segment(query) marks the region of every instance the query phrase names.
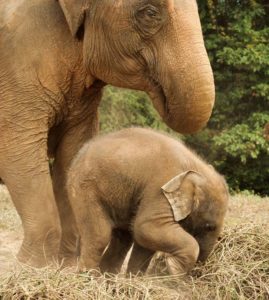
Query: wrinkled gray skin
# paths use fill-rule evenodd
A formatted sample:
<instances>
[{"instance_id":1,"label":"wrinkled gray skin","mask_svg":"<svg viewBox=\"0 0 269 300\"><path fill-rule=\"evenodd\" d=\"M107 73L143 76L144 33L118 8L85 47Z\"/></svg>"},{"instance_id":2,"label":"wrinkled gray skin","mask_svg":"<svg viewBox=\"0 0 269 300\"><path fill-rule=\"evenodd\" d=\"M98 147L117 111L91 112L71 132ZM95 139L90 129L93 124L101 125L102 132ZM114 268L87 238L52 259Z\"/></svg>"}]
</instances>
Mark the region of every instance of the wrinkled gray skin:
<instances>
[{"instance_id":1,"label":"wrinkled gray skin","mask_svg":"<svg viewBox=\"0 0 269 300\"><path fill-rule=\"evenodd\" d=\"M128 272L136 273L145 271L155 251L161 251L166 253L169 270L171 274L184 274L192 269L199 255L199 259L203 261L208 257L219 237L227 207L228 195L226 184L222 176L217 173L214 168L203 161L180 142L172 138L147 129L132 128L124 130L94 139L83 147L73 162L69 172L68 185L69 198L74 212L81 239L81 255L79 264L81 270L96 269L100 267L102 271L115 272L119 271L126 254L134 239L134 245L128 267ZM108 248L103 256L104 251L109 243Z\"/></svg>"},{"instance_id":2,"label":"wrinkled gray skin","mask_svg":"<svg viewBox=\"0 0 269 300\"><path fill-rule=\"evenodd\" d=\"M205 49L195 0L54 0L0 0L0 175L10 191L12 199L21 218L24 231L24 241L17 257L23 262L39 267L59 256L72 264L76 259L76 248L77 232L73 221L73 215L64 188L66 177L66 172L71 160L84 142L95 135L98 129L98 121L97 110L104 85L109 84L146 91L151 97L153 104L168 126L181 133L197 131L206 124L210 116L214 101L214 85L211 67ZM52 180L50 175L48 160L49 156L55 158Z\"/></svg>"}]
</instances>

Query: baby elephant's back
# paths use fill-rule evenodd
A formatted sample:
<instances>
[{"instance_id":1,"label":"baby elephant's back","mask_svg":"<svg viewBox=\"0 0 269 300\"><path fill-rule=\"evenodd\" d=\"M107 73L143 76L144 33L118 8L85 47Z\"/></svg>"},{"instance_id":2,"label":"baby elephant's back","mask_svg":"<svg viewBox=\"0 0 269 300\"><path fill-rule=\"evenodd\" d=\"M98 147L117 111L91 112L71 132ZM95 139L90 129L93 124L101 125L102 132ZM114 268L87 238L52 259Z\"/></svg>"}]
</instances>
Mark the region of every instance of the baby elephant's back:
<instances>
[{"instance_id":1,"label":"baby elephant's back","mask_svg":"<svg viewBox=\"0 0 269 300\"><path fill-rule=\"evenodd\" d=\"M147 167L153 167L158 163L157 159L162 151L162 145L166 142L163 140L167 139L170 140L170 138L148 129L136 128L129 128L131 129L126 129L100 137L94 140L89 142L88 146L87 155L88 159L92 162L91 165L95 165L104 170L108 168L112 169L118 173L120 172L128 174L133 171L145 171Z\"/></svg>"},{"instance_id":2,"label":"baby elephant's back","mask_svg":"<svg viewBox=\"0 0 269 300\"><path fill-rule=\"evenodd\" d=\"M171 157L173 150L176 146L181 144L179 142L169 137L149 129L135 128L130 128L106 135L98 137L92 140L87 144L83 148L79 153L73 163L74 166L81 171L84 170L93 177L100 176L103 178L108 177L116 183L117 180L124 182L129 178L136 183L147 181L148 178L165 167L165 163L167 168L167 157Z\"/></svg>"},{"instance_id":3,"label":"baby elephant's back","mask_svg":"<svg viewBox=\"0 0 269 300\"><path fill-rule=\"evenodd\" d=\"M132 202L133 198L137 198L144 188L152 179L158 172L159 176L163 173L163 166L160 167L159 157L161 152L163 138L169 138L150 130L136 128L132 129L126 129L110 134L98 137L90 141L82 148L73 162L70 169L68 179L69 190L80 191L82 186L89 192L95 192L109 203L117 206L119 211L129 211L128 205ZM160 171L156 171L159 167Z\"/></svg>"}]
</instances>

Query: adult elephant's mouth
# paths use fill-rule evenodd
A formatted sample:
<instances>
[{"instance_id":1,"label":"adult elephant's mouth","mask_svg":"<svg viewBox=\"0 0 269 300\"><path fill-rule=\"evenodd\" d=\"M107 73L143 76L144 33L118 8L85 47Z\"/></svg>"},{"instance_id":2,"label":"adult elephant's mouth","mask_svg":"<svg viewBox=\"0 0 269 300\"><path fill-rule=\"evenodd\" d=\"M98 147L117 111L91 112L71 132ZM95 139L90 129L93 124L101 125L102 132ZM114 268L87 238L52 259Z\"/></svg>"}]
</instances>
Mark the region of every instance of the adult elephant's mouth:
<instances>
[{"instance_id":1,"label":"adult elephant's mouth","mask_svg":"<svg viewBox=\"0 0 269 300\"><path fill-rule=\"evenodd\" d=\"M168 112L168 104L166 95L163 88L160 83L156 80L155 79L151 79L150 88L148 92L149 95L152 100L153 105L163 119L164 119Z\"/></svg>"},{"instance_id":2,"label":"adult elephant's mouth","mask_svg":"<svg viewBox=\"0 0 269 300\"><path fill-rule=\"evenodd\" d=\"M180 70L171 72L173 76L162 75L160 80L150 77L150 81L148 85L148 93L152 100L153 105L160 115L165 123L172 129L183 134L189 134L194 133L205 126L211 114L214 102L215 96L214 80L211 68L209 64L203 64L200 69L192 67L193 72L189 75ZM197 73L193 71L197 69Z\"/></svg>"}]
</instances>

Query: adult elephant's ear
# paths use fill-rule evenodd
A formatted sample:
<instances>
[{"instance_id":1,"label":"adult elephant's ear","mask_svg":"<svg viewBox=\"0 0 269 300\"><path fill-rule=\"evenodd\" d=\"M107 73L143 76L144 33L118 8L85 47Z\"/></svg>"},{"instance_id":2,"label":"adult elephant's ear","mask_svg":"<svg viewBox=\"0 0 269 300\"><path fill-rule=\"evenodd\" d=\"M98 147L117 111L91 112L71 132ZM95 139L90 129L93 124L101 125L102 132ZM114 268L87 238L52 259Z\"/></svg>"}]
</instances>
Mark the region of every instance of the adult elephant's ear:
<instances>
[{"instance_id":1,"label":"adult elephant's ear","mask_svg":"<svg viewBox=\"0 0 269 300\"><path fill-rule=\"evenodd\" d=\"M89 2L91 1L81 0L58 0L63 11L68 24L71 32L74 37L75 37L80 27L83 23L84 22L86 9L89 8Z\"/></svg>"},{"instance_id":2,"label":"adult elephant's ear","mask_svg":"<svg viewBox=\"0 0 269 300\"><path fill-rule=\"evenodd\" d=\"M195 195L195 191L196 187L197 177L201 177L201 175L194 171L187 171L176 176L164 185L161 188L165 196L169 202L171 206L173 213L175 221L178 222L186 218L192 211L198 207L199 203L199 199Z\"/></svg>"}]
</instances>

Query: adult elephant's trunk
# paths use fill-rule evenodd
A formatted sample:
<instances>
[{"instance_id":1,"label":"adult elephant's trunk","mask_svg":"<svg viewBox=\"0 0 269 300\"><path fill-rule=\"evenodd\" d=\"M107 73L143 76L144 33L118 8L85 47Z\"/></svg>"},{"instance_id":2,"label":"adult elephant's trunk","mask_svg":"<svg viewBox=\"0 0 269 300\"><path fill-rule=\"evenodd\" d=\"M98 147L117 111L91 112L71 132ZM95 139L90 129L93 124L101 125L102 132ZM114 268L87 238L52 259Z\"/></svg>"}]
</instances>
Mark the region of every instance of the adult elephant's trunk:
<instances>
[{"instance_id":1,"label":"adult elephant's trunk","mask_svg":"<svg viewBox=\"0 0 269 300\"><path fill-rule=\"evenodd\" d=\"M197 9L194 9L187 6L185 10L176 10L173 15L171 23L167 29L165 40L159 43L161 50L158 55L159 61L157 73L158 78L156 79L159 83L162 89L161 96L156 97L152 96L154 104L168 126L181 133L192 133L205 126L212 112L215 98L215 92L214 81L211 66L205 48Z\"/></svg>"},{"instance_id":2,"label":"adult elephant's trunk","mask_svg":"<svg viewBox=\"0 0 269 300\"><path fill-rule=\"evenodd\" d=\"M196 131L205 126L211 114L214 103L215 95L214 81L212 71L205 52L203 55L197 55L197 57L192 57L190 61L184 65L184 70L182 68L170 71L172 75L163 90L167 100L164 115L163 117L168 126L177 131L183 133L191 133Z\"/></svg>"}]
</instances>

